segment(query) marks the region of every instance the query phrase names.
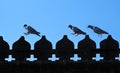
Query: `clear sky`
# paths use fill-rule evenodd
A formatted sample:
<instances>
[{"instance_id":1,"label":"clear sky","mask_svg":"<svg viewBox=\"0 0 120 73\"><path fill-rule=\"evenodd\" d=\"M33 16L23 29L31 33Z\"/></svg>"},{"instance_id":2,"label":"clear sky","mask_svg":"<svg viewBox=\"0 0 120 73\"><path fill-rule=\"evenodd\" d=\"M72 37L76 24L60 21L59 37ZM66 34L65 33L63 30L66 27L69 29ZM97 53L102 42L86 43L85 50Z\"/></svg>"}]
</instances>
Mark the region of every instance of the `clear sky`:
<instances>
[{"instance_id":1,"label":"clear sky","mask_svg":"<svg viewBox=\"0 0 120 73\"><path fill-rule=\"evenodd\" d=\"M90 37L92 39L97 43L97 47L99 48L99 42L106 38L107 36L108 35L103 35L102 38L100 37L96 34L90 29L89 29L86 27L90 24L91 25L97 26L101 28L111 34L114 39L120 41L120 36L119 38L120 30L120 0L0 0L0 35L4 37L4 40L8 42L11 48L13 43L21 37L19 36L25 36L25 39L33 46L31 46L33 50L34 43L38 40L42 38L35 35L29 35L27 36L22 33L26 32L26 31L23 27L24 24L27 24L31 26L37 30L41 32L41 35L46 35L46 38L53 43L53 48L55 48L55 43L63 37L63 35L68 35L68 38L75 43L75 48L77 48L77 43L84 38L84 35L80 35L76 37L70 34L73 32L69 29L68 30L68 25L71 24L78 27L82 30L86 32Z\"/></svg>"}]
</instances>

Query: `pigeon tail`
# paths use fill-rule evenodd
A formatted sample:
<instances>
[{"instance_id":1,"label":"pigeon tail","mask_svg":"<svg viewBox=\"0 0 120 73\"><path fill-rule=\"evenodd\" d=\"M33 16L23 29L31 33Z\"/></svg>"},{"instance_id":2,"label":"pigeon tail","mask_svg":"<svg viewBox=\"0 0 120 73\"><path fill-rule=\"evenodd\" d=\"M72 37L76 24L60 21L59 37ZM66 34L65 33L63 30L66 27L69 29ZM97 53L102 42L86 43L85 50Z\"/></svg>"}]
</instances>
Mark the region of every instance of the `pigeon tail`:
<instances>
[{"instance_id":1,"label":"pigeon tail","mask_svg":"<svg viewBox=\"0 0 120 73\"><path fill-rule=\"evenodd\" d=\"M37 32L36 35L40 36L40 32Z\"/></svg>"},{"instance_id":2,"label":"pigeon tail","mask_svg":"<svg viewBox=\"0 0 120 73\"><path fill-rule=\"evenodd\" d=\"M109 34L109 33L104 31L105 34Z\"/></svg>"},{"instance_id":3,"label":"pigeon tail","mask_svg":"<svg viewBox=\"0 0 120 73\"><path fill-rule=\"evenodd\" d=\"M83 32L84 35L87 35L86 32Z\"/></svg>"}]
</instances>

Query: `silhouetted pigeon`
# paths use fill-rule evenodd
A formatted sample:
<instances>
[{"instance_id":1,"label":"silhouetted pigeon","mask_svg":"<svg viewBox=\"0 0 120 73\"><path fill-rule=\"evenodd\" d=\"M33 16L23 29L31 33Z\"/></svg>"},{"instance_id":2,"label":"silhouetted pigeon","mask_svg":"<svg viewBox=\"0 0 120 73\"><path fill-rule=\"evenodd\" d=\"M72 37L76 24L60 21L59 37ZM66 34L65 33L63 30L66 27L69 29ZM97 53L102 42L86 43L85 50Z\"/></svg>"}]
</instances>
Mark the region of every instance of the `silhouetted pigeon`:
<instances>
[{"instance_id":1,"label":"silhouetted pigeon","mask_svg":"<svg viewBox=\"0 0 120 73\"><path fill-rule=\"evenodd\" d=\"M41 33L35 30L35 29L30 26L29 26L26 24L24 24L24 28L29 32L23 34L27 35L30 34L35 34L39 36L41 36L39 34Z\"/></svg>"},{"instance_id":2,"label":"silhouetted pigeon","mask_svg":"<svg viewBox=\"0 0 120 73\"><path fill-rule=\"evenodd\" d=\"M86 33L81 30L77 27L73 26L70 24L68 27L72 30L73 30L74 33L71 34L78 36L77 35L81 34L86 35Z\"/></svg>"},{"instance_id":3,"label":"silhouetted pigeon","mask_svg":"<svg viewBox=\"0 0 120 73\"><path fill-rule=\"evenodd\" d=\"M88 28L91 28L94 32L98 34L98 36L101 35L102 37L102 34L109 34L107 32L95 26L89 25L88 24Z\"/></svg>"}]
</instances>

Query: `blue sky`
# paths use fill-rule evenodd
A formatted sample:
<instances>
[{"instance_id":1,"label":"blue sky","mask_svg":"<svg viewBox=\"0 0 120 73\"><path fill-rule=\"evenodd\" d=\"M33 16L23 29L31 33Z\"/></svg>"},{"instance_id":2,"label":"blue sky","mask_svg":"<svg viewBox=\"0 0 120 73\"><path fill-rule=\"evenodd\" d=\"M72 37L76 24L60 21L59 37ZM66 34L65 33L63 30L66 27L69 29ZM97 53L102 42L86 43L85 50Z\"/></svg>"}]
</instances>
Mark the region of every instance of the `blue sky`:
<instances>
[{"instance_id":1,"label":"blue sky","mask_svg":"<svg viewBox=\"0 0 120 73\"><path fill-rule=\"evenodd\" d=\"M27 24L31 26L37 30L41 32L41 35L46 35L46 38L53 43L53 48L55 48L55 46L56 42L60 40L63 36L64 35L68 35L68 38L72 41L74 42L75 48L77 48L77 43L84 38L84 35L80 35L76 37L70 34L73 32L71 30L67 28L69 24L71 24L78 27L82 30L89 34L90 38L94 40L97 44L96 44L99 49L99 42L106 38L107 36L108 35L103 35L102 38L100 37L91 30L86 27L89 25L94 25L99 27L103 29L112 35L113 38L119 42L120 40L119 34L120 34L119 30L120 18L120 0L0 0L0 21L1 19L0 26L0 35L4 37L4 40L8 42L11 48L13 43L21 37L19 36L25 36L25 39L32 45L31 47L33 50L33 46L35 42L42 38L35 35L29 35L27 36L22 33L26 32L26 31L23 27L24 24Z\"/></svg>"}]
</instances>

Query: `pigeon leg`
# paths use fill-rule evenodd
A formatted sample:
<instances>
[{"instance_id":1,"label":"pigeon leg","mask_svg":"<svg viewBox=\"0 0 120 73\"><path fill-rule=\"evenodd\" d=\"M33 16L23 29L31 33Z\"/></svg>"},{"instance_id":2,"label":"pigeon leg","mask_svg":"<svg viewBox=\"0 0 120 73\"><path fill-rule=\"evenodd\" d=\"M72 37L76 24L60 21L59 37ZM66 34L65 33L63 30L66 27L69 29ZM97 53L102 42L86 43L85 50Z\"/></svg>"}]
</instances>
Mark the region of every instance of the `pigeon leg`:
<instances>
[{"instance_id":1,"label":"pigeon leg","mask_svg":"<svg viewBox=\"0 0 120 73\"><path fill-rule=\"evenodd\" d=\"M98 36L99 38L99 33Z\"/></svg>"},{"instance_id":2,"label":"pigeon leg","mask_svg":"<svg viewBox=\"0 0 120 73\"><path fill-rule=\"evenodd\" d=\"M102 34L100 34L101 39L102 38Z\"/></svg>"},{"instance_id":3,"label":"pigeon leg","mask_svg":"<svg viewBox=\"0 0 120 73\"><path fill-rule=\"evenodd\" d=\"M99 35L97 36L102 38L102 34L97 34Z\"/></svg>"},{"instance_id":4,"label":"pigeon leg","mask_svg":"<svg viewBox=\"0 0 120 73\"><path fill-rule=\"evenodd\" d=\"M70 33L73 35L75 35L75 33Z\"/></svg>"},{"instance_id":5,"label":"pigeon leg","mask_svg":"<svg viewBox=\"0 0 120 73\"><path fill-rule=\"evenodd\" d=\"M80 34L77 34L74 36L78 36Z\"/></svg>"},{"instance_id":6,"label":"pigeon leg","mask_svg":"<svg viewBox=\"0 0 120 73\"><path fill-rule=\"evenodd\" d=\"M29 35L29 33L24 33L25 35Z\"/></svg>"}]
</instances>

